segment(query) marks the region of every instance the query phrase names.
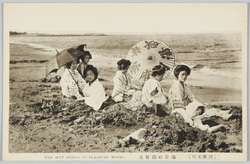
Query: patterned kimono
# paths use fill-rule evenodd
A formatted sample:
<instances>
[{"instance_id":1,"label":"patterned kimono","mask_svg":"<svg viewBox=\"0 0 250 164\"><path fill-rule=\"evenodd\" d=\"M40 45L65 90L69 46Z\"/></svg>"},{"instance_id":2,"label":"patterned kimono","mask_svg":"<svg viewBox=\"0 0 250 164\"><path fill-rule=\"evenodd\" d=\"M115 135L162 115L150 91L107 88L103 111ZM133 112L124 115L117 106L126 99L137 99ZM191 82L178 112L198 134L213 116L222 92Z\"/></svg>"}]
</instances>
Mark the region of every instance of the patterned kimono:
<instances>
[{"instance_id":1,"label":"patterned kimono","mask_svg":"<svg viewBox=\"0 0 250 164\"><path fill-rule=\"evenodd\" d=\"M99 110L101 106L105 100L105 93L104 89L102 85L97 78L90 86L88 82L83 90L85 98L83 99L85 99L85 103L90 106L95 110Z\"/></svg>"},{"instance_id":2,"label":"patterned kimono","mask_svg":"<svg viewBox=\"0 0 250 164\"><path fill-rule=\"evenodd\" d=\"M174 80L173 84L171 86L169 91L170 105L172 106L173 110L177 108L184 108L195 99L193 94L188 86L184 82L184 87L178 80Z\"/></svg>"},{"instance_id":3,"label":"patterned kimono","mask_svg":"<svg viewBox=\"0 0 250 164\"><path fill-rule=\"evenodd\" d=\"M76 96L74 97L78 98L82 97L77 86L77 83L81 90L83 90L86 84L85 80L83 79L77 70L71 71L71 70L66 68L61 78L60 82L62 89L62 94L67 97L69 97ZM72 77L73 75L73 79ZM75 82L74 80L75 78Z\"/></svg>"},{"instance_id":4,"label":"patterned kimono","mask_svg":"<svg viewBox=\"0 0 250 164\"><path fill-rule=\"evenodd\" d=\"M129 74L125 74L120 71L117 71L116 74L113 79L114 86L113 90L112 95L111 95L115 102L119 102L124 100L123 99L124 94L129 94L128 92L131 86L131 81L129 76L127 75Z\"/></svg>"},{"instance_id":5,"label":"patterned kimono","mask_svg":"<svg viewBox=\"0 0 250 164\"><path fill-rule=\"evenodd\" d=\"M79 64L79 65L77 69L79 73L82 77L83 79L83 73L88 64L84 65L86 64L83 63Z\"/></svg>"},{"instance_id":6,"label":"patterned kimono","mask_svg":"<svg viewBox=\"0 0 250 164\"><path fill-rule=\"evenodd\" d=\"M154 79L150 79L146 81L143 87L142 92L142 100L146 106L151 107L152 107L152 103L157 104L163 104L167 103L167 99L163 92L162 87L160 83L160 82L153 78ZM151 97L151 92L155 90L156 87L158 92L156 95L152 96Z\"/></svg>"}]
</instances>

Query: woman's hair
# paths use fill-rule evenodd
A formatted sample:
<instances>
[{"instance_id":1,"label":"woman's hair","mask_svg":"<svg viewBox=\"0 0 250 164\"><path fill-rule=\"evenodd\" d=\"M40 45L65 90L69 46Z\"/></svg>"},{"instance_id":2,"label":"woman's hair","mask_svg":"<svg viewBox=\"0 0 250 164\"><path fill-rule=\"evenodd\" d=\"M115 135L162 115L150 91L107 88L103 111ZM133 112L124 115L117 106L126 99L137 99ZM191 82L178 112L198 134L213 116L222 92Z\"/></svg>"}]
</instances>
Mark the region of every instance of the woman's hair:
<instances>
[{"instance_id":1,"label":"woman's hair","mask_svg":"<svg viewBox=\"0 0 250 164\"><path fill-rule=\"evenodd\" d=\"M153 67L152 72L152 76L161 75L165 73L166 71L165 67L161 65L157 65Z\"/></svg>"},{"instance_id":2,"label":"woman's hair","mask_svg":"<svg viewBox=\"0 0 250 164\"><path fill-rule=\"evenodd\" d=\"M203 106L202 106L203 107L199 107L195 110L201 110L200 116L201 115L205 112L205 110Z\"/></svg>"},{"instance_id":3,"label":"woman's hair","mask_svg":"<svg viewBox=\"0 0 250 164\"><path fill-rule=\"evenodd\" d=\"M188 76L189 74L190 76L191 70L187 65L180 65L176 66L176 68L174 70L174 74L177 79L178 79L179 73L182 71L186 71Z\"/></svg>"},{"instance_id":4,"label":"woman's hair","mask_svg":"<svg viewBox=\"0 0 250 164\"><path fill-rule=\"evenodd\" d=\"M130 66L131 64L130 60L124 59L122 59L117 62L118 68L118 70L123 70Z\"/></svg>"},{"instance_id":5,"label":"woman's hair","mask_svg":"<svg viewBox=\"0 0 250 164\"><path fill-rule=\"evenodd\" d=\"M84 61L85 57L85 56L89 56L91 60L92 58L92 56L89 51L82 51L84 54L79 57L77 61L79 63L80 63L80 59L83 61L81 62L86 62Z\"/></svg>"},{"instance_id":6,"label":"woman's hair","mask_svg":"<svg viewBox=\"0 0 250 164\"><path fill-rule=\"evenodd\" d=\"M81 44L83 45L79 45L76 49L84 53L83 55L79 57L77 61L80 62L80 58L81 59L83 63L84 61L85 56L89 56L91 60L92 58L92 56L89 51L85 51L84 49L86 45L87 44Z\"/></svg>"},{"instance_id":7,"label":"woman's hair","mask_svg":"<svg viewBox=\"0 0 250 164\"><path fill-rule=\"evenodd\" d=\"M87 73L90 69L92 71L95 76L95 79L92 81L95 81L98 77L98 73L97 68L92 65L88 65L85 69L83 73L84 78L86 79L87 75Z\"/></svg>"}]
</instances>

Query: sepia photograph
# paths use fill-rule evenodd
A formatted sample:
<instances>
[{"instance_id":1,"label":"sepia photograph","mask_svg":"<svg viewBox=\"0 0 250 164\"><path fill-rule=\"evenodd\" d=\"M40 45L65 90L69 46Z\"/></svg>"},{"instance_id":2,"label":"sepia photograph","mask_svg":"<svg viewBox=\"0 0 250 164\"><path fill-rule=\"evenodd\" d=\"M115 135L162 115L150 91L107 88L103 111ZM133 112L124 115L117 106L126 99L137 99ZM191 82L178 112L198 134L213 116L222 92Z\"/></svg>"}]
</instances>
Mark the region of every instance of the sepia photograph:
<instances>
[{"instance_id":1,"label":"sepia photograph","mask_svg":"<svg viewBox=\"0 0 250 164\"><path fill-rule=\"evenodd\" d=\"M3 92L3 161L108 161L112 160L127 161L247 161L247 11L247 3L4 3L4 17Z\"/></svg>"}]
</instances>

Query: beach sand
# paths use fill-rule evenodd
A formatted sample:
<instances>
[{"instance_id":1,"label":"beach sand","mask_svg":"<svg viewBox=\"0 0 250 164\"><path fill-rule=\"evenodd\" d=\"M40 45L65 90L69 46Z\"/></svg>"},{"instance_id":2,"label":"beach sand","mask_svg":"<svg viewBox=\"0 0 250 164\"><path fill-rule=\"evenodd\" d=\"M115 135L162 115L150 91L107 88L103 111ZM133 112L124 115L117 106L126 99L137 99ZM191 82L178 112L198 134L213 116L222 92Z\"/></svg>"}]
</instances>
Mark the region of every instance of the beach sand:
<instances>
[{"instance_id":1,"label":"beach sand","mask_svg":"<svg viewBox=\"0 0 250 164\"><path fill-rule=\"evenodd\" d=\"M132 126L125 127L121 127L113 125L105 125L100 124L95 126L89 125L80 126L78 125L69 125L70 121L62 124L54 114L47 118L39 111L33 112L41 107L41 103L43 99L48 100L60 100L62 96L59 83L47 82L42 82L42 79L45 78L46 66L46 62L52 57L48 55L39 55L43 51L38 48L33 48L27 45L10 44L10 81L9 85L10 93L10 98L9 119L10 123L9 130L9 152L14 153L40 153L63 152L133 152L156 151L167 151L165 148L160 150L152 148L147 149L145 145L137 146L132 145L127 147L117 147L116 143L117 139L125 137L132 132L146 126L155 116L150 116L149 120ZM212 105L216 105L223 108L228 108L232 106L236 106L241 109L241 81L237 79L225 79L225 81L230 80L234 80L238 87L231 88L230 85L220 83L223 78L219 79L215 76L202 75L194 72L190 76L187 82L191 87L191 90L199 101L205 103ZM98 68L99 73L99 77L107 93L111 94L113 86L112 79L116 71L116 66L114 61L101 61L97 59L89 62ZM235 143L229 146L231 151L242 151L242 135L241 130L236 134L232 133L228 133L225 140ZM174 78L172 74L169 77L161 82L164 90L167 92ZM49 78L62 74L63 69L60 69L57 74L51 74ZM237 120L234 119L229 122L224 122L227 124L236 124ZM92 128L92 131L84 131L84 126L87 130ZM225 133L221 132L217 133L221 135ZM84 132L79 134L79 130Z\"/></svg>"}]
</instances>

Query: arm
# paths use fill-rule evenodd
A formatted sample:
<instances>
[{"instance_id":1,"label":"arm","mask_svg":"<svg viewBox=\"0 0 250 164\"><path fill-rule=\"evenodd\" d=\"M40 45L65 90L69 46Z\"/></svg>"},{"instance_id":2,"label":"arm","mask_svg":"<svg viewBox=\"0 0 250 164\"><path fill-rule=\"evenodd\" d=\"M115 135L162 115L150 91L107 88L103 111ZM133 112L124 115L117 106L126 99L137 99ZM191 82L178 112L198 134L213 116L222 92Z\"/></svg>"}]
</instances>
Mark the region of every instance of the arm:
<instances>
[{"instance_id":1,"label":"arm","mask_svg":"<svg viewBox=\"0 0 250 164\"><path fill-rule=\"evenodd\" d=\"M217 131L221 128L225 126L223 124L219 124L219 125L208 128L208 132L212 133L213 132Z\"/></svg>"},{"instance_id":2,"label":"arm","mask_svg":"<svg viewBox=\"0 0 250 164\"><path fill-rule=\"evenodd\" d=\"M116 75L113 79L114 86L115 92L120 93L125 93L126 91L127 90L125 85L124 82L125 79L123 79L122 75L117 75L119 76Z\"/></svg>"},{"instance_id":3,"label":"arm","mask_svg":"<svg viewBox=\"0 0 250 164\"><path fill-rule=\"evenodd\" d=\"M77 74L76 80L81 91L83 90L86 84L86 82L82 77L78 71Z\"/></svg>"},{"instance_id":4,"label":"arm","mask_svg":"<svg viewBox=\"0 0 250 164\"><path fill-rule=\"evenodd\" d=\"M173 109L182 108L184 108L184 104L182 98L183 93L182 92L180 86L176 85L178 84L173 84L170 89L169 95L172 105Z\"/></svg>"},{"instance_id":5,"label":"arm","mask_svg":"<svg viewBox=\"0 0 250 164\"><path fill-rule=\"evenodd\" d=\"M189 102L195 101L194 100L195 98L190 88L186 85L186 91L187 93L186 92Z\"/></svg>"}]
</instances>

